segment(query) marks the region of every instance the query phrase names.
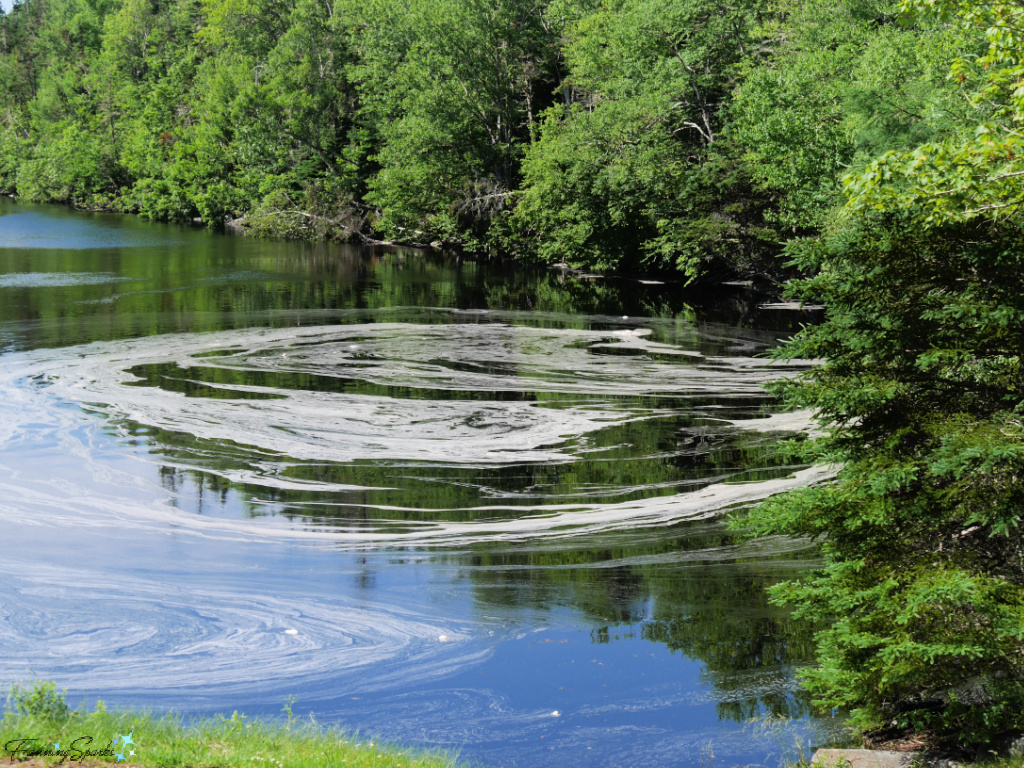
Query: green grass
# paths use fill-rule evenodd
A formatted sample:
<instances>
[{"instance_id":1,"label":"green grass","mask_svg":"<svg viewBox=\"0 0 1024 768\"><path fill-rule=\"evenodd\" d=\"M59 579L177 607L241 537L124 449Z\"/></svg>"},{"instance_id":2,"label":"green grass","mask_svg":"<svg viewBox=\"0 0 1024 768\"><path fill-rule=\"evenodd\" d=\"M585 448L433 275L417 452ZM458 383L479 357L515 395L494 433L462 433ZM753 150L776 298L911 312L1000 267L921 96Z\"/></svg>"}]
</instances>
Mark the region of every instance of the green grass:
<instances>
[{"instance_id":1,"label":"green grass","mask_svg":"<svg viewBox=\"0 0 1024 768\"><path fill-rule=\"evenodd\" d=\"M165 768L209 767L224 768L441 768L455 768L455 760L443 754L409 751L379 744L309 722L299 722L292 716L290 704L286 705L287 722L267 723L240 716L187 720L180 715L108 710L100 701L92 711L68 709L64 694L52 683L39 683L27 688L16 686L11 689L0 725L0 759L14 757L35 757L55 764L63 758L65 763L77 761L118 763L116 753L123 753L127 764ZM130 756L119 739L129 735L135 754ZM29 755L24 748L44 749L49 755ZM12 742L21 742L22 754L11 755L18 745ZM110 752L106 754L85 754L86 750ZM65 755L54 754L55 743Z\"/></svg>"},{"instance_id":2,"label":"green grass","mask_svg":"<svg viewBox=\"0 0 1024 768\"><path fill-rule=\"evenodd\" d=\"M964 768L999 768L1024 768L1024 756L1020 757L1004 757L981 763L974 763L964 764Z\"/></svg>"}]
</instances>

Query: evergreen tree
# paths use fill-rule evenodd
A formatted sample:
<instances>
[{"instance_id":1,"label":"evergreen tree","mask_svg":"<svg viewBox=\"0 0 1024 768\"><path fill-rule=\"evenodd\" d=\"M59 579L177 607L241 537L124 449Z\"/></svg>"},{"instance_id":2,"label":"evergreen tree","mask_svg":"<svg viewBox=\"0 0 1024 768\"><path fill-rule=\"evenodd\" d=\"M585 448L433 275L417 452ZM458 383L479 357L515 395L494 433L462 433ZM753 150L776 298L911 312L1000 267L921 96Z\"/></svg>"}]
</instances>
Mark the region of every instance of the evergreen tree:
<instances>
[{"instance_id":1,"label":"evergreen tree","mask_svg":"<svg viewBox=\"0 0 1024 768\"><path fill-rule=\"evenodd\" d=\"M891 152L846 179L846 208L825 237L790 245L797 266L815 275L790 287L792 298L824 300L829 309L828 321L803 331L779 356L824 359L824 364L801 378L776 387L792 404L814 408L828 435L815 443L813 456L840 466L836 483L790 493L764 504L750 518L756 532L811 535L821 540L829 564L808 581L779 588L778 597L795 605L800 616L833 624L819 635L820 666L805 673L808 684L823 706L851 708L858 725L929 730L966 744L1024 727L1024 482L1024 229L1021 218L1024 171L1018 129L1024 104L1020 5L974 1L917 4L964 30L987 29L988 49L982 56L956 60L951 70L981 122L961 123L943 139L904 153Z\"/></svg>"}]
</instances>

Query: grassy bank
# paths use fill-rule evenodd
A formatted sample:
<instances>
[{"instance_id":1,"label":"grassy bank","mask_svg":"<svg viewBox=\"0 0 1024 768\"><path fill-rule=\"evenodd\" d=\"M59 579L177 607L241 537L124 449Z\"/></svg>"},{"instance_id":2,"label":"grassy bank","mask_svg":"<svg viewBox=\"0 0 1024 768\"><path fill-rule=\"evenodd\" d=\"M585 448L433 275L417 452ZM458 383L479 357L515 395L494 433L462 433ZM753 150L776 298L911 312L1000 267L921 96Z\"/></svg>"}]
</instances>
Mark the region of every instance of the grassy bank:
<instances>
[{"instance_id":1,"label":"grassy bank","mask_svg":"<svg viewBox=\"0 0 1024 768\"><path fill-rule=\"evenodd\" d=\"M64 695L51 682L11 690L0 726L0 761L29 759L49 763L106 763L147 767L290 768L455 768L455 760L443 755L398 749L295 718L287 705L287 722L275 723L255 721L237 714L229 718L187 720L179 715L128 711L110 711L100 702L92 711L68 708Z\"/></svg>"}]
</instances>

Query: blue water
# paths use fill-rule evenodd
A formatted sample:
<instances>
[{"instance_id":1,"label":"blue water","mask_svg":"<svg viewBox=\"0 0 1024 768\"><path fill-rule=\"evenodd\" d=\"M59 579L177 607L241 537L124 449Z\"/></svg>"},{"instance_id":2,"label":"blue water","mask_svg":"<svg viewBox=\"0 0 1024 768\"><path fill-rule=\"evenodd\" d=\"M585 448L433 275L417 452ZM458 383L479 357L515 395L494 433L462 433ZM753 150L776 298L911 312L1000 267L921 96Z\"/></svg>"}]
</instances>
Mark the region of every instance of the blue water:
<instances>
[{"instance_id":1,"label":"blue water","mask_svg":"<svg viewBox=\"0 0 1024 768\"><path fill-rule=\"evenodd\" d=\"M757 298L734 293L688 296L681 287L511 271L418 252L251 241L165 225L4 202L0 204L0 366L0 683L52 678L79 703L277 717L291 696L295 715L342 727L366 739L448 750L484 766L771 765L822 734L795 682L795 668L810 658L810 632L767 601L766 587L807 570L817 555L804 543L778 539L747 542L723 529L721 517L778 490L813 480L817 470L787 464L775 447L799 422L768 422L775 407L759 383L789 373L752 358L786 336L795 321L756 309Z\"/></svg>"}]
</instances>

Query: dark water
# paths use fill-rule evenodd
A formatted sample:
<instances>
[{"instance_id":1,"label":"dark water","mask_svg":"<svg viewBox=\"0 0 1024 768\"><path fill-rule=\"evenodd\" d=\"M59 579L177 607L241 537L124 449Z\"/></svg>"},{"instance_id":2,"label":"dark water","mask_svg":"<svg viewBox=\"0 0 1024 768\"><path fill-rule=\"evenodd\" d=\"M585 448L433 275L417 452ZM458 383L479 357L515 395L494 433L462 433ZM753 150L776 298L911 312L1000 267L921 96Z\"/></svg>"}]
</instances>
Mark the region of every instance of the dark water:
<instances>
[{"instance_id":1,"label":"dark water","mask_svg":"<svg viewBox=\"0 0 1024 768\"><path fill-rule=\"evenodd\" d=\"M799 541L740 541L719 523L723 513L823 475L818 469L787 465L776 444L804 424L801 416L776 416L760 384L793 371L754 357L793 331L794 313L762 310L738 289L698 296L679 285L512 271L411 251L268 242L3 201L0 205L0 633L0 682L50 678L80 699L192 712L278 715L290 695L296 712L380 739L449 750L484 766L618 766L777 763L779 754L819 737L792 673L810 654L810 636L766 599L765 587L809 567L815 553Z\"/></svg>"}]
</instances>

